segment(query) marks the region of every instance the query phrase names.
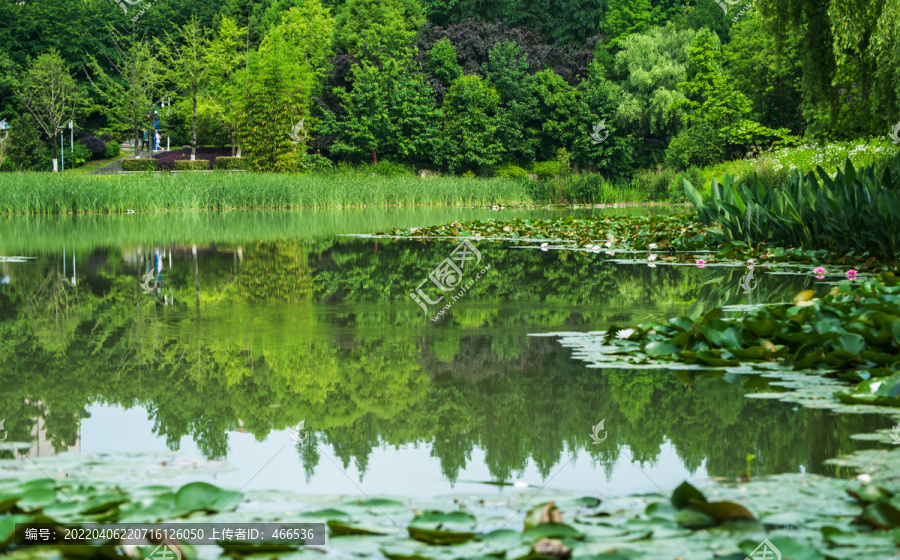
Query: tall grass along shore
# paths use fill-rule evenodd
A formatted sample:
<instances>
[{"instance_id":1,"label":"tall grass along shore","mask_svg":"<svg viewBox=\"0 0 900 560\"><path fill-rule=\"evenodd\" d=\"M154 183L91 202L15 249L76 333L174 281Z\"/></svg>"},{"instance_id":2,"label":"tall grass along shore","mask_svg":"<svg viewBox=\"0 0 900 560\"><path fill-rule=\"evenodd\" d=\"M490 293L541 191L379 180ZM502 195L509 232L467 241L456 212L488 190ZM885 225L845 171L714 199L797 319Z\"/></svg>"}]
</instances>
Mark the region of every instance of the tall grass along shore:
<instances>
[{"instance_id":1,"label":"tall grass along shore","mask_svg":"<svg viewBox=\"0 0 900 560\"><path fill-rule=\"evenodd\" d=\"M556 200L545 192L554 188L526 180L509 178L475 179L453 176L424 179L414 175L382 176L369 173L305 173L301 174L237 173L223 171L210 173L150 174L103 176L74 176L34 173L0 173L0 214L109 213L120 213L129 211L251 209L332 208L342 207L476 204L529 204ZM638 193L603 183L587 198L596 203L639 202L645 198Z\"/></svg>"},{"instance_id":2,"label":"tall grass along shore","mask_svg":"<svg viewBox=\"0 0 900 560\"><path fill-rule=\"evenodd\" d=\"M117 213L132 210L139 211L205 209L334 207L364 206L474 204L510 204L532 202L522 181L504 179L474 180L455 177L423 179L414 176L384 177L367 175L269 174L215 172L217 173L78 177L33 173L0 173L0 213L13 214L86 213Z\"/></svg>"}]
</instances>

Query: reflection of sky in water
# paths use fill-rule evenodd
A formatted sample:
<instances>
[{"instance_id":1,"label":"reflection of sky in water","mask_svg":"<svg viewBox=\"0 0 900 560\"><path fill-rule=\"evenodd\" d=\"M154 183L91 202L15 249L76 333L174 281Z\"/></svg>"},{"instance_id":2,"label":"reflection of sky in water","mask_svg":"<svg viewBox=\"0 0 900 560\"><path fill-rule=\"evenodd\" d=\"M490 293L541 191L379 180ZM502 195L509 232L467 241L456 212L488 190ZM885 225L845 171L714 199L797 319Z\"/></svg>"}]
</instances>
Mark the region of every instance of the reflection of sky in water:
<instances>
[{"instance_id":1,"label":"reflection of sky in water","mask_svg":"<svg viewBox=\"0 0 900 560\"><path fill-rule=\"evenodd\" d=\"M466 468L460 471L458 482L452 486L441 473L439 460L430 455L430 445L383 446L372 451L366 472L361 481L358 469L352 463L345 470L329 445L319 444L324 454L308 484L300 460L287 431L272 433L260 443L249 433L230 432L228 463L234 470L204 476L200 468L192 479L203 480L220 485L251 490L273 490L317 494L361 494L360 489L367 494L424 497L456 492L486 492L495 487L467 481L487 481L493 479L485 464L483 450L476 448ZM607 478L608 468L599 464L584 451L578 451L573 459L569 453L552 469L552 473L545 481L531 461L520 479L532 487L582 491L588 494L621 495L671 490L686 479L704 479L708 474L703 466L692 475L683 466L673 447L667 443L661 447L659 458L651 464L637 466L631 463L627 448L620 454ZM82 452L168 452L164 438L153 434L153 423L142 408L129 409L97 405L90 408L91 417L82 421ZM189 436L181 440L180 450L172 457L201 464L206 461ZM512 488L497 488L497 492L513 492Z\"/></svg>"}]
</instances>

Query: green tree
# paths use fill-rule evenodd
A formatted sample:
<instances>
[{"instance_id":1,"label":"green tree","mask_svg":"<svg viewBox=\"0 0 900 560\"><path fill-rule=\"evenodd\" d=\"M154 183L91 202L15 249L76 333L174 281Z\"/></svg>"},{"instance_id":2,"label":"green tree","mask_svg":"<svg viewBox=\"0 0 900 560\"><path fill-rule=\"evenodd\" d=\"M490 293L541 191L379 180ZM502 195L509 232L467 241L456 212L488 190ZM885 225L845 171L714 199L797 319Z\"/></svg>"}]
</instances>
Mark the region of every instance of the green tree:
<instances>
[{"instance_id":1,"label":"green tree","mask_svg":"<svg viewBox=\"0 0 900 560\"><path fill-rule=\"evenodd\" d=\"M18 96L21 104L33 117L53 145L53 171L58 172L58 151L55 139L60 127L74 118L76 113L84 104L83 93L69 72L58 51L53 50L30 61L25 75L18 90Z\"/></svg>"},{"instance_id":2,"label":"green tree","mask_svg":"<svg viewBox=\"0 0 900 560\"><path fill-rule=\"evenodd\" d=\"M534 93L537 100L537 117L539 124L537 151L537 159L544 161L555 160L558 149L564 147L571 151L575 141L582 133L582 127L579 123L579 117L583 117L584 109L576 89L551 70L546 70L533 75Z\"/></svg>"},{"instance_id":3,"label":"green tree","mask_svg":"<svg viewBox=\"0 0 900 560\"><path fill-rule=\"evenodd\" d=\"M439 150L437 160L453 172L492 165L498 162L503 149L496 136L498 126L497 117L500 101L500 97L496 90L478 76L468 75L461 77L454 82L444 99L443 109L444 117Z\"/></svg>"},{"instance_id":4,"label":"green tree","mask_svg":"<svg viewBox=\"0 0 900 560\"><path fill-rule=\"evenodd\" d=\"M375 161L379 156L410 162L424 162L433 157L435 139L440 116L435 107L434 93L419 74L408 72L407 66L396 60L388 60L381 69L373 63L363 60L351 70L353 87L351 91L338 90L343 115L327 114L322 130L323 134L336 136L331 148L333 154L358 161L372 157Z\"/></svg>"},{"instance_id":5,"label":"green tree","mask_svg":"<svg viewBox=\"0 0 900 560\"><path fill-rule=\"evenodd\" d=\"M303 145L298 146L291 141L290 134L296 122L309 116L309 83L294 49L280 34L276 34L260 48L259 53L251 53L248 64L248 76L239 123L242 147L251 160L251 168L255 170L284 172L297 170Z\"/></svg>"},{"instance_id":6,"label":"green tree","mask_svg":"<svg viewBox=\"0 0 900 560\"><path fill-rule=\"evenodd\" d=\"M616 123L638 137L663 140L676 133L684 117L684 108L680 103L685 97L678 86L686 80L689 51L697 34L691 30L680 30L671 22L664 27L656 27L646 33L634 34L624 38L620 44L622 50L615 56L615 74L621 77L622 100L615 113Z\"/></svg>"},{"instance_id":7,"label":"green tree","mask_svg":"<svg viewBox=\"0 0 900 560\"><path fill-rule=\"evenodd\" d=\"M810 105L821 108L819 112L823 118L818 131L853 137L871 134L884 135L900 113L900 74L896 71L900 64L900 4L893 0L760 0L757 5L762 15L773 23L780 42L791 41L791 36L797 34L803 69L803 96Z\"/></svg>"},{"instance_id":8,"label":"green tree","mask_svg":"<svg viewBox=\"0 0 900 560\"><path fill-rule=\"evenodd\" d=\"M91 57L91 67L95 76L92 81L95 91L103 102L101 110L110 122L113 130L133 133L136 157L140 157L140 136L143 127L150 127L153 109L157 103L162 81L162 70L157 53L153 51L148 41L135 35L128 37L111 31L115 48L107 59L108 64L112 67L112 72L107 72L95 57Z\"/></svg>"},{"instance_id":9,"label":"green tree","mask_svg":"<svg viewBox=\"0 0 900 560\"><path fill-rule=\"evenodd\" d=\"M602 51L606 53L604 57L612 57L620 48L619 42L629 35L636 33L643 33L656 22L651 7L650 0L609 0L601 28L605 36L605 42L602 46Z\"/></svg>"},{"instance_id":10,"label":"green tree","mask_svg":"<svg viewBox=\"0 0 900 560\"><path fill-rule=\"evenodd\" d=\"M208 30L202 27L196 17L192 19L176 29L174 34L168 36L166 43L162 44L161 55L166 72L166 78L190 105L192 118L191 139L191 161L196 160L198 111L198 105L209 89L212 73L214 67L208 63L211 46Z\"/></svg>"},{"instance_id":11,"label":"green tree","mask_svg":"<svg viewBox=\"0 0 900 560\"><path fill-rule=\"evenodd\" d=\"M499 92L501 104L497 117L498 125L498 139L503 146L509 159L529 162L535 159L539 140L537 132L541 126L538 114L538 100L533 78L529 75L527 58L515 42L505 41L495 45L488 53L489 61L483 66L488 82Z\"/></svg>"},{"instance_id":12,"label":"green tree","mask_svg":"<svg viewBox=\"0 0 900 560\"><path fill-rule=\"evenodd\" d=\"M219 24L218 31L207 52L206 62L209 66L210 80L207 95L214 110L213 114L229 133L231 140L231 155L236 156L237 132L244 95L244 87L247 77L246 67L247 61L247 52L245 46L245 40L248 29L240 27L232 20L224 16Z\"/></svg>"},{"instance_id":13,"label":"green tree","mask_svg":"<svg viewBox=\"0 0 900 560\"><path fill-rule=\"evenodd\" d=\"M332 54L332 42L335 20L327 9L317 0L300 0L298 5L283 13L281 24L273 29L270 35L279 34L295 51L300 60L302 69L317 85L330 68L327 60ZM267 37L266 41L273 40Z\"/></svg>"},{"instance_id":14,"label":"green tree","mask_svg":"<svg viewBox=\"0 0 900 560\"><path fill-rule=\"evenodd\" d=\"M578 86L577 91L582 107L578 117L578 131L571 148L574 161L584 168L596 168L609 178L623 178L629 175L634 161L633 156L635 141L627 127L622 127L611 117L622 102L622 94L620 88L605 77L602 65L595 61L591 66L587 77ZM589 135L595 125L608 119L605 130L606 139L598 145Z\"/></svg>"},{"instance_id":15,"label":"green tree","mask_svg":"<svg viewBox=\"0 0 900 560\"><path fill-rule=\"evenodd\" d=\"M424 10L418 0L348 0L342 7L337 16L334 38L334 47L356 57L382 60L386 58L405 59L412 55L411 43L416 34L425 22Z\"/></svg>"},{"instance_id":16,"label":"green tree","mask_svg":"<svg viewBox=\"0 0 900 560\"><path fill-rule=\"evenodd\" d=\"M733 86L752 99L754 111L762 125L777 128L788 128L797 134L803 131L803 116L802 69L799 51L801 47L798 34L790 34L780 46L777 42L773 23L763 18L754 10L735 24L731 41L722 48Z\"/></svg>"},{"instance_id":17,"label":"green tree","mask_svg":"<svg viewBox=\"0 0 900 560\"><path fill-rule=\"evenodd\" d=\"M440 84L444 89L449 88L451 84L463 74L462 68L458 62L458 54L456 49L452 44L449 39L445 38L439 41L426 53L427 59L427 69L436 77Z\"/></svg>"},{"instance_id":18,"label":"green tree","mask_svg":"<svg viewBox=\"0 0 900 560\"><path fill-rule=\"evenodd\" d=\"M705 29L698 33L690 50L690 66L688 80L680 85L687 97L678 104L685 110L685 120L688 125L693 126L704 121L734 149L739 151L745 146L776 138L788 139L789 131L785 129L771 130L752 120L752 103L749 98L737 89L722 68L722 57L721 47L717 35Z\"/></svg>"}]
</instances>

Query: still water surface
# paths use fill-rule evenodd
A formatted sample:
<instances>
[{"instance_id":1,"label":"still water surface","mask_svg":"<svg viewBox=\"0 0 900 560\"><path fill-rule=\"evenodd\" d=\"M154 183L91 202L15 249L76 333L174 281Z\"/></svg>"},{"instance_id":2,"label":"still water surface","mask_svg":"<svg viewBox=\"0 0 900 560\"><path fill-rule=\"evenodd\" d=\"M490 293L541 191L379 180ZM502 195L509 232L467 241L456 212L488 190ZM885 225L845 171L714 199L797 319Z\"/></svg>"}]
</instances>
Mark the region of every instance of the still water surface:
<instances>
[{"instance_id":1,"label":"still water surface","mask_svg":"<svg viewBox=\"0 0 900 560\"><path fill-rule=\"evenodd\" d=\"M756 376L676 375L670 372L587 369L553 338L528 336L545 332L602 330L610 325L659 320L739 300L740 270L614 264L597 254L511 249L508 243L476 242L483 261L492 265L439 322L432 322L408 295L454 250L455 242L386 241L342 236L474 219L562 215L562 211L440 208L113 216L0 219L0 255L27 259L0 259L0 409L10 441L32 441L32 448L16 458L69 454L158 452L156 461L197 462L196 479L243 489L276 489L305 493L427 496L486 490L485 482L515 483L612 495L672 489L685 479L740 476L753 453L753 473L811 472L836 474L822 461L859 448L850 435L883 427L877 418L799 409L782 402L744 398L745 393L773 388ZM761 274L753 303L783 301L806 286L807 278ZM668 208L565 211L620 213L672 212ZM590 429L605 418L602 443L593 442ZM232 469L214 473L203 466L221 460Z\"/></svg>"}]
</instances>

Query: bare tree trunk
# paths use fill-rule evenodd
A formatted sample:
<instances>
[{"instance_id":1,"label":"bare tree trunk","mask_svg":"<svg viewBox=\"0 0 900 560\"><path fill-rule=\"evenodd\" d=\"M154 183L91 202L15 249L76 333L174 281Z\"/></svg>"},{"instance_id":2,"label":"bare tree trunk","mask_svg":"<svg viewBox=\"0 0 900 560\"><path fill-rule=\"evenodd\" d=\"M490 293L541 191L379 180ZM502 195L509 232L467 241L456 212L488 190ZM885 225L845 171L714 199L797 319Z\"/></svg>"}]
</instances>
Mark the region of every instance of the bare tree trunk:
<instances>
[{"instance_id":1,"label":"bare tree trunk","mask_svg":"<svg viewBox=\"0 0 900 560\"><path fill-rule=\"evenodd\" d=\"M233 126L231 129L231 156L234 157L236 153L236 149L235 132Z\"/></svg>"},{"instance_id":2,"label":"bare tree trunk","mask_svg":"<svg viewBox=\"0 0 900 560\"><path fill-rule=\"evenodd\" d=\"M52 161L53 165L53 172L59 172L58 159L58 147L55 141L55 134L52 138L53 142L53 157Z\"/></svg>"}]
</instances>

